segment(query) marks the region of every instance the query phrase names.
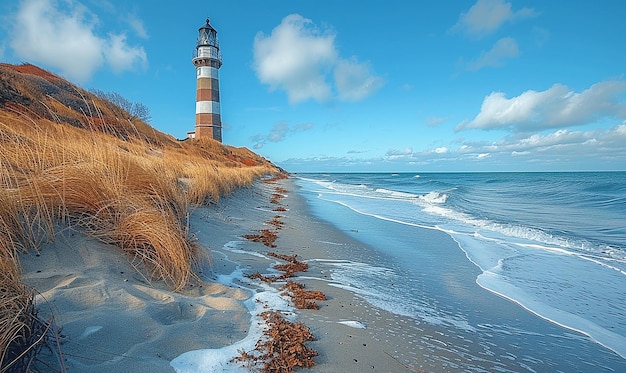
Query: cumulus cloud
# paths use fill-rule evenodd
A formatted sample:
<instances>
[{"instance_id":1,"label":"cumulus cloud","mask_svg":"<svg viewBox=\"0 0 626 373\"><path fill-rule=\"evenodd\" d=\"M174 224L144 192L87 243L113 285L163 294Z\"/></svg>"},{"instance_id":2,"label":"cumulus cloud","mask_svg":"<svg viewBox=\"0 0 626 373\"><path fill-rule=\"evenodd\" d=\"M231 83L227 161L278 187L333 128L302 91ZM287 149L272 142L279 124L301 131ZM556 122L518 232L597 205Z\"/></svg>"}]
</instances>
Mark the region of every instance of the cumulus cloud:
<instances>
[{"instance_id":1,"label":"cumulus cloud","mask_svg":"<svg viewBox=\"0 0 626 373\"><path fill-rule=\"evenodd\" d=\"M106 44L105 51L105 56L106 60L114 71L118 73L127 70L131 70L137 63L145 67L147 60L146 52L141 48L130 47L127 43L125 34L116 35L110 33L108 42Z\"/></svg>"},{"instance_id":2,"label":"cumulus cloud","mask_svg":"<svg viewBox=\"0 0 626 373\"><path fill-rule=\"evenodd\" d=\"M578 163L584 160L592 159L598 162L610 161L618 164L623 163L626 158L626 149L623 145L626 141L626 121L613 127L606 129L595 129L587 131L573 131L569 129L560 129L544 134L534 134L520 138L506 138L489 144L481 143L466 143L456 151L460 155L474 156L478 154L489 154L500 159L508 157L525 158L537 162L548 164L555 160Z\"/></svg>"},{"instance_id":3,"label":"cumulus cloud","mask_svg":"<svg viewBox=\"0 0 626 373\"><path fill-rule=\"evenodd\" d=\"M448 116L446 117L430 117L426 119L425 123L427 126L434 127L439 125L445 122L451 118Z\"/></svg>"},{"instance_id":4,"label":"cumulus cloud","mask_svg":"<svg viewBox=\"0 0 626 373\"><path fill-rule=\"evenodd\" d=\"M127 22L131 27L137 36L144 39L148 39L149 37L142 20L138 18L134 15L128 15L126 19Z\"/></svg>"},{"instance_id":5,"label":"cumulus cloud","mask_svg":"<svg viewBox=\"0 0 626 373\"><path fill-rule=\"evenodd\" d=\"M272 31L270 36L260 32L256 35L253 46L254 61L253 66L260 81L270 86L271 90L279 89L286 92L290 103L297 103L311 99L323 102L332 100L334 87L338 99L346 101L358 101L370 95L383 85L383 80L374 74L369 62L359 63L356 58L341 58L335 44L335 34L331 30L318 28L312 21L297 14L287 15Z\"/></svg>"},{"instance_id":6,"label":"cumulus cloud","mask_svg":"<svg viewBox=\"0 0 626 373\"><path fill-rule=\"evenodd\" d=\"M262 33L257 34L254 41L254 67L261 82L270 85L271 89L279 88L286 91L290 102L297 102L312 98L318 100L325 100L331 97L331 86L326 80L325 72L331 68L337 58L337 52L334 45L334 35L329 33L323 33L308 19L296 14L291 14L284 18L268 37Z\"/></svg>"},{"instance_id":7,"label":"cumulus cloud","mask_svg":"<svg viewBox=\"0 0 626 373\"><path fill-rule=\"evenodd\" d=\"M384 160L381 157L373 160L365 160L347 156L339 157L323 155L301 158L291 158L279 163L289 169L296 169L300 172L327 172L335 170L342 172L346 172L347 169L351 172L362 171L371 171L373 166Z\"/></svg>"},{"instance_id":8,"label":"cumulus cloud","mask_svg":"<svg viewBox=\"0 0 626 373\"><path fill-rule=\"evenodd\" d=\"M391 149L387 151L386 155L406 155L413 154L413 148L411 147L407 147L404 149Z\"/></svg>"},{"instance_id":9,"label":"cumulus cloud","mask_svg":"<svg viewBox=\"0 0 626 373\"><path fill-rule=\"evenodd\" d=\"M390 149L386 152L385 157L393 159L399 158L403 158L408 156L412 156L414 152L412 147L407 147L404 149Z\"/></svg>"},{"instance_id":10,"label":"cumulus cloud","mask_svg":"<svg viewBox=\"0 0 626 373\"><path fill-rule=\"evenodd\" d=\"M137 65L145 65L148 61L143 47L133 47L128 44L124 34L109 34L107 38L96 35L95 29L99 22L97 17L84 6L77 2L65 2L61 4L54 0L26 0L21 3L11 25L9 44L17 56L28 61L48 65L60 70L61 74L68 78L82 82L86 81L106 62L117 72L130 69Z\"/></svg>"},{"instance_id":11,"label":"cumulus cloud","mask_svg":"<svg viewBox=\"0 0 626 373\"><path fill-rule=\"evenodd\" d=\"M417 165L420 169L437 171L446 170L483 170L544 170L548 171L567 170L622 170L626 160L626 121L609 128L600 128L587 131L575 131L568 129L559 129L543 134L534 134L520 137L512 136L491 142L483 141L478 142L466 141L455 147L439 147L421 150L415 150L409 147L403 150L390 150L382 157L363 158L329 157L324 158L290 159L280 163L287 168L294 167L303 170L307 169L316 171L334 169L341 171L350 170L362 170L366 171L388 169L413 171Z\"/></svg>"},{"instance_id":12,"label":"cumulus cloud","mask_svg":"<svg viewBox=\"0 0 626 373\"><path fill-rule=\"evenodd\" d=\"M457 32L462 32L474 37L482 36L493 32L506 22L511 22L520 19L537 16L537 12L533 9L529 8L523 8L514 12L510 3L503 0L479 0L465 13L461 13L457 22L450 31Z\"/></svg>"},{"instance_id":13,"label":"cumulus cloud","mask_svg":"<svg viewBox=\"0 0 626 373\"><path fill-rule=\"evenodd\" d=\"M505 60L511 58L516 58L519 54L519 49L516 41L510 37L506 37L498 40L494 46L489 50L482 53L476 60L468 62L465 67L470 71L476 71L485 67L499 67L503 65Z\"/></svg>"},{"instance_id":14,"label":"cumulus cloud","mask_svg":"<svg viewBox=\"0 0 626 373\"><path fill-rule=\"evenodd\" d=\"M334 77L339 99L346 101L358 101L370 95L384 85L384 79L374 75L371 67L369 63L360 63L354 58L348 60L341 60L337 62L334 72Z\"/></svg>"},{"instance_id":15,"label":"cumulus cloud","mask_svg":"<svg viewBox=\"0 0 626 373\"><path fill-rule=\"evenodd\" d=\"M288 134L292 133L303 132L309 130L314 127L312 123L303 123L292 126L285 122L277 122L272 128L268 134L257 134L250 139L255 143L254 149L260 149L268 142L282 142L286 138Z\"/></svg>"},{"instance_id":16,"label":"cumulus cloud","mask_svg":"<svg viewBox=\"0 0 626 373\"><path fill-rule=\"evenodd\" d=\"M607 117L626 118L626 102L619 97L626 91L626 80L610 80L597 83L579 93L573 91L561 84L556 84L544 91L529 90L514 98L507 98L503 92L494 92L484 98L479 114L471 121L460 123L455 130L472 129L492 129L501 128L512 129L517 132L522 132L587 124Z\"/></svg>"}]
</instances>

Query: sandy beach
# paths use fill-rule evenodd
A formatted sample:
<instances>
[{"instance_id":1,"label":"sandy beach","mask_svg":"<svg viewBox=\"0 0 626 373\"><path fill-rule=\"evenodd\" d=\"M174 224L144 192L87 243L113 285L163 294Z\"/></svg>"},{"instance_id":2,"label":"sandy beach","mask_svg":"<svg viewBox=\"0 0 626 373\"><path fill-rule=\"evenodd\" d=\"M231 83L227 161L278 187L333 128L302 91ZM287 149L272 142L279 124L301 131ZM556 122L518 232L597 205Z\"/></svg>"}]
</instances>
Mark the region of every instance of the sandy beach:
<instances>
[{"instance_id":1,"label":"sandy beach","mask_svg":"<svg viewBox=\"0 0 626 373\"><path fill-rule=\"evenodd\" d=\"M325 251L339 244L357 247L361 245L342 232L310 215L302 198L290 191L295 187L291 180L283 180L276 183L257 183L255 187L239 190L217 204L196 209L190 219L191 231L210 254L197 273L205 280L188 285L181 293L172 292L162 283L149 281L136 270L118 248L106 245L69 228L60 230L55 242L44 246L38 256L30 255L21 257L25 282L39 291L37 298L41 318L48 319L52 316L60 330L60 343L67 371L112 372L173 372L171 361L189 351L222 350L246 338L251 327L251 315L246 303L254 294L269 285L238 278L232 274L275 273L272 267L278 261L265 255L271 251L282 254L297 255L299 260L305 261L326 257ZM307 289L323 291L329 300L318 302L320 310L297 310L294 318L308 326L316 339L307 345L320 352L311 371L320 372L354 371L399 372L415 370L419 365L419 358L409 345L414 336L401 334L402 317L375 309L350 292L322 279L326 277L311 260L308 272L297 273L294 280L304 283ZM279 215L284 224L278 232L275 249L243 239L243 235L269 228L265 222ZM277 212L270 200L277 187L286 188L281 203L285 211ZM375 330L392 330L392 338L378 339ZM211 371L237 371L236 367L228 365ZM271 286L278 289L282 283L276 283Z\"/></svg>"},{"instance_id":2,"label":"sandy beach","mask_svg":"<svg viewBox=\"0 0 626 373\"><path fill-rule=\"evenodd\" d=\"M194 209L190 217L190 233L209 254L196 272L202 281L195 281L180 292L173 292L159 281L148 282L118 247L105 245L70 228L60 230L54 243L43 246L39 256L23 256L24 280L38 290L37 300L43 320L53 316L60 333L60 344L67 372L245 372L250 370L230 361L242 351L250 352L261 337L264 323L258 314L266 310L279 310L288 320L305 324L316 339L305 344L320 354L314 358L315 366L300 371L323 372L385 372L514 371L518 361L547 369L558 367L577 369L581 366L576 356L594 356L593 366L616 372L624 363L609 351L581 336L560 328L528 312L518 305L479 287L474 279L480 272L467 259L454 240L441 231L415 228L356 215L353 221L340 214L348 213L344 206L312 203L292 178L269 183L257 182L253 187L239 189L219 203ZM441 318L426 309L420 318L402 316L402 310L375 306L367 291L375 291L341 276L346 268L351 271L368 271L367 276L381 279L374 286L384 285L393 298L412 295L395 291L409 288L427 295L426 302L441 313ZM246 277L257 273L271 278L281 273L273 267L286 263L271 254L296 257L309 266L307 272L297 272L291 280L304 284L306 289L324 292L328 300L317 302L319 310L296 310L289 297L281 295L284 279L270 284ZM365 263L384 263L384 253L364 243L369 230L376 232L375 245L403 248L401 240L411 239L411 247L420 247L420 253L404 253L419 262L417 280L408 285L393 282L401 279L384 267L370 266ZM273 247L244 238L269 229L278 234ZM322 206L325 214L337 214L346 223L336 226L318 218ZM41 356L57 368L56 356ZM565 355L553 354L553 350L564 351Z\"/></svg>"}]
</instances>

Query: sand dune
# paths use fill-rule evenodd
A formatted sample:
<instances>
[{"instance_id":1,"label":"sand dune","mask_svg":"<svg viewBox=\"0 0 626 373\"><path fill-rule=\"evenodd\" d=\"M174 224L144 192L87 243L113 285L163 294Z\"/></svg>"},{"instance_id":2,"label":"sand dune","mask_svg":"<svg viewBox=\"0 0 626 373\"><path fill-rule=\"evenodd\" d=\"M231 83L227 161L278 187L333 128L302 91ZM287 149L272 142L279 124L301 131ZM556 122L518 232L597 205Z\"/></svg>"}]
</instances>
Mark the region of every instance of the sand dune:
<instances>
[{"instance_id":1,"label":"sand dune","mask_svg":"<svg viewBox=\"0 0 626 373\"><path fill-rule=\"evenodd\" d=\"M55 242L42 248L39 256L24 256L21 261L25 271L25 282L39 290L37 299L42 317L46 319L53 313L57 324L62 327L62 349L69 371L109 372L114 371L150 372L173 371L168 362L188 350L223 346L245 335L251 317L243 303L250 296L249 292L215 283L196 285L181 293L172 292L159 282L148 283L130 263L119 248L103 244L78 232L65 231Z\"/></svg>"}]
</instances>

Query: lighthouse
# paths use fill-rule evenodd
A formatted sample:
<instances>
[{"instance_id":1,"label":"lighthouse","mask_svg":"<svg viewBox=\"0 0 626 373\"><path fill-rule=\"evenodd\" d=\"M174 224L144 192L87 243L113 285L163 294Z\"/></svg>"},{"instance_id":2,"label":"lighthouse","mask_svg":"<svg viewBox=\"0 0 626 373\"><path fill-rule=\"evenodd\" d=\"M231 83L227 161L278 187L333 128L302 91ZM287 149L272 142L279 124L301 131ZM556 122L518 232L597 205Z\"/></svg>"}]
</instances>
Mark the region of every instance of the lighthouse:
<instances>
[{"instance_id":1,"label":"lighthouse","mask_svg":"<svg viewBox=\"0 0 626 373\"><path fill-rule=\"evenodd\" d=\"M219 47L219 42L217 36L217 31L210 24L208 17L205 24L198 29L198 38L192 61L196 68L197 85L196 96L196 109L195 132L190 132L188 137L197 138L204 138L209 137L221 142L222 140L222 130L220 108L219 81L218 72L222 64L222 57Z\"/></svg>"}]
</instances>

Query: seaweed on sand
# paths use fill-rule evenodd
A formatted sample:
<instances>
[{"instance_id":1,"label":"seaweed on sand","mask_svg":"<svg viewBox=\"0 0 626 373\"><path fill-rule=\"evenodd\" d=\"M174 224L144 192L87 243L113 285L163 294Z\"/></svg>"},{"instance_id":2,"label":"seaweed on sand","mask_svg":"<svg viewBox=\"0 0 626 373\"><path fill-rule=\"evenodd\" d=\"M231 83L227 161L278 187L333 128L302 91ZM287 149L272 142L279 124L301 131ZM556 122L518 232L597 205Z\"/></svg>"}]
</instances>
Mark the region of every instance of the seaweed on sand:
<instances>
[{"instance_id":1,"label":"seaweed on sand","mask_svg":"<svg viewBox=\"0 0 626 373\"><path fill-rule=\"evenodd\" d=\"M257 234L249 234L242 236L246 239L254 242L258 242L262 243L266 246L274 248L276 246L274 242L277 238L277 232L267 229L263 229Z\"/></svg>"},{"instance_id":2,"label":"seaweed on sand","mask_svg":"<svg viewBox=\"0 0 626 373\"><path fill-rule=\"evenodd\" d=\"M279 280L283 280L289 278L294 277L296 272L306 272L308 269L308 264L297 260L296 255L290 256L276 253L272 252L269 252L268 255L273 257L287 261L289 263L275 265L274 268L278 270L284 272L280 275L271 277L263 275L257 272L246 277L253 279L258 279L264 282L268 283L272 283Z\"/></svg>"},{"instance_id":3,"label":"seaweed on sand","mask_svg":"<svg viewBox=\"0 0 626 373\"><path fill-rule=\"evenodd\" d=\"M291 255L279 254L271 251L268 256L274 257L288 262L289 263L275 265L274 268L284 273L278 276L266 276L258 272L247 276L248 278L255 279L268 283L285 280L294 276L296 272L306 272L308 269L308 264L297 259L297 255ZM304 290L305 285L301 283L292 281L288 281L282 288L284 290L283 295L289 296L292 300L296 308L301 309L310 309L317 310L319 307L315 300L325 300L327 299L324 293L320 291L310 290Z\"/></svg>"},{"instance_id":4,"label":"seaweed on sand","mask_svg":"<svg viewBox=\"0 0 626 373\"><path fill-rule=\"evenodd\" d=\"M290 296L296 308L301 309L308 309L319 310L319 305L314 301L319 300L325 301L327 299L324 293L320 291L314 290L304 290L305 285L301 283L292 281L288 281L282 288L286 291L282 294L286 294Z\"/></svg>"},{"instance_id":5,"label":"seaweed on sand","mask_svg":"<svg viewBox=\"0 0 626 373\"><path fill-rule=\"evenodd\" d=\"M283 227L284 223L284 222L280 220L280 215L276 215L273 219L267 222L266 223L273 226L277 229L281 229Z\"/></svg>"},{"instance_id":6,"label":"seaweed on sand","mask_svg":"<svg viewBox=\"0 0 626 373\"><path fill-rule=\"evenodd\" d=\"M315 365L313 357L318 356L318 352L306 346L304 343L315 339L309 328L300 322L294 323L285 319L279 311L267 311L261 314L268 326L264 332L264 337L257 341L254 351L248 352L241 350L239 356L232 360L245 364L263 364L261 372L279 372L284 373L293 372L296 367L302 367L309 368Z\"/></svg>"}]
</instances>

